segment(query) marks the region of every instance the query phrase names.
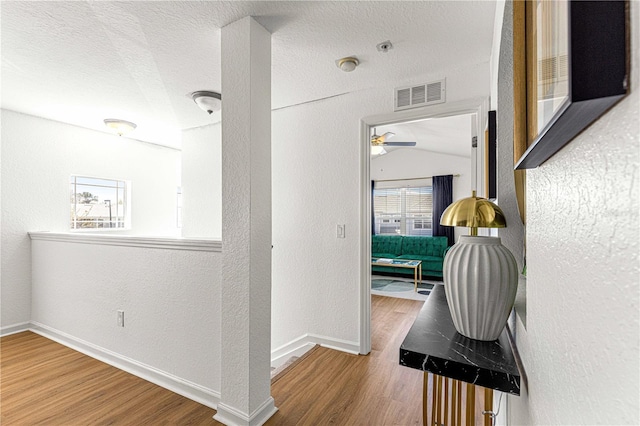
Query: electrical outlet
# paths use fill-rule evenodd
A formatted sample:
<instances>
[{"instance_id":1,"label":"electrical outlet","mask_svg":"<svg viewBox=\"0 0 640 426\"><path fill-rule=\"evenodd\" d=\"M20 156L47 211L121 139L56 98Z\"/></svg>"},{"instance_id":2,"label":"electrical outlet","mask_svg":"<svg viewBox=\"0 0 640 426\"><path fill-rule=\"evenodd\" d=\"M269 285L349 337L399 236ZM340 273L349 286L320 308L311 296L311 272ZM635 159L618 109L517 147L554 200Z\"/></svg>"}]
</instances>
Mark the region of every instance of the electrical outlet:
<instances>
[{"instance_id":1,"label":"electrical outlet","mask_svg":"<svg viewBox=\"0 0 640 426\"><path fill-rule=\"evenodd\" d=\"M337 225L337 238L345 238L345 225Z\"/></svg>"},{"instance_id":2,"label":"electrical outlet","mask_svg":"<svg viewBox=\"0 0 640 426\"><path fill-rule=\"evenodd\" d=\"M118 310L117 313L117 322L118 326L123 327L124 327L124 311L122 310Z\"/></svg>"}]
</instances>

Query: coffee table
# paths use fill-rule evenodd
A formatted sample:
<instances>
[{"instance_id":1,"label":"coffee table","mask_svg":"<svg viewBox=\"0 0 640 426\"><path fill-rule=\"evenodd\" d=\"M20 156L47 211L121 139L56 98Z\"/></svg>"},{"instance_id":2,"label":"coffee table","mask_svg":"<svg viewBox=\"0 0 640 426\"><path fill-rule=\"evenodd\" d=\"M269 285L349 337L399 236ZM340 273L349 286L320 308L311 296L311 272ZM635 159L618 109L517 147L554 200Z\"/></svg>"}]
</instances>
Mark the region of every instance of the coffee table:
<instances>
[{"instance_id":1,"label":"coffee table","mask_svg":"<svg viewBox=\"0 0 640 426\"><path fill-rule=\"evenodd\" d=\"M371 261L371 265L382 266L386 266L398 268L408 268L413 269L414 273L414 291L417 292L418 284L422 282L421 278L422 274L422 268L420 260L401 259L394 259L380 258L372 257Z\"/></svg>"}]
</instances>

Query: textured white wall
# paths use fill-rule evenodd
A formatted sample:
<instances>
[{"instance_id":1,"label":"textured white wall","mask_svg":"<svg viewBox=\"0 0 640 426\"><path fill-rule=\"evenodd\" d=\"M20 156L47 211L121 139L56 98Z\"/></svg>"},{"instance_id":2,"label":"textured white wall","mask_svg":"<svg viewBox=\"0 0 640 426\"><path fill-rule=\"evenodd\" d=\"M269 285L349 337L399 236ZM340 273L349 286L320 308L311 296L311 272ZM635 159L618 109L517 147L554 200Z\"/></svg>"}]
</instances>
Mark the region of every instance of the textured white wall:
<instances>
[{"instance_id":1,"label":"textured white wall","mask_svg":"<svg viewBox=\"0 0 640 426\"><path fill-rule=\"evenodd\" d=\"M278 348L307 333L331 338L337 346L358 344L359 298L359 278L360 162L370 160L361 158L360 141L360 120L368 116L391 113L393 109L393 87L432 80L441 76L426 76L415 81L399 83L273 111L272 163L273 197L273 239L272 348ZM447 102L461 101L489 95L489 63L445 73L447 80ZM346 224L346 239L336 239L336 224Z\"/></svg>"},{"instance_id":2,"label":"textured white wall","mask_svg":"<svg viewBox=\"0 0 640 426\"><path fill-rule=\"evenodd\" d=\"M632 74L630 95L588 128L542 166L527 172L527 330L517 321L517 342L528 378L528 385L521 397L509 397L510 423L515 424L640 424L639 304L640 164L640 49L640 3L630 1L632 34Z\"/></svg>"},{"instance_id":3,"label":"textured white wall","mask_svg":"<svg viewBox=\"0 0 640 426\"><path fill-rule=\"evenodd\" d=\"M31 286L30 244L27 232L36 230L69 231L69 176L73 174L132 180L132 230L120 233L176 235L176 189L179 184L180 152L174 150L6 110L2 110L2 170L2 305L1 326L6 327L30 320Z\"/></svg>"},{"instance_id":4,"label":"textured white wall","mask_svg":"<svg viewBox=\"0 0 640 426\"><path fill-rule=\"evenodd\" d=\"M207 237L220 239L222 234L222 188L221 161L221 126L219 122L208 126L186 130L182 132L182 164L183 218L182 237Z\"/></svg>"},{"instance_id":5,"label":"textured white wall","mask_svg":"<svg viewBox=\"0 0 640 426\"><path fill-rule=\"evenodd\" d=\"M158 249L32 240L33 269L33 291L32 320L78 339L85 341L214 391L220 390L220 272L221 254L216 252ZM117 326L117 310L125 310L125 327Z\"/></svg>"}]
</instances>

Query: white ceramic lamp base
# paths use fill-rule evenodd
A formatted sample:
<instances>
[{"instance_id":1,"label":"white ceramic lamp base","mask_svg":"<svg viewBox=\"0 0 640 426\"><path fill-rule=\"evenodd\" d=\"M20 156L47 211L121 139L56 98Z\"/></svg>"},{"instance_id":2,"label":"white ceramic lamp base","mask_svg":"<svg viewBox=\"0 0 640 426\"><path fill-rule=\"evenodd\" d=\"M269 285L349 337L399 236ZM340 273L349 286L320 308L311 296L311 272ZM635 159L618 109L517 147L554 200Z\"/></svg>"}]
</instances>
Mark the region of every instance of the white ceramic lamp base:
<instances>
[{"instance_id":1,"label":"white ceramic lamp base","mask_svg":"<svg viewBox=\"0 0 640 426\"><path fill-rule=\"evenodd\" d=\"M454 324L460 334L473 339L487 341L496 340L504 328L514 303L518 281L517 265L515 259L509 250L501 244L500 237L461 236L458 242L449 251L444 259L443 272L443 280L448 303Z\"/></svg>"}]
</instances>

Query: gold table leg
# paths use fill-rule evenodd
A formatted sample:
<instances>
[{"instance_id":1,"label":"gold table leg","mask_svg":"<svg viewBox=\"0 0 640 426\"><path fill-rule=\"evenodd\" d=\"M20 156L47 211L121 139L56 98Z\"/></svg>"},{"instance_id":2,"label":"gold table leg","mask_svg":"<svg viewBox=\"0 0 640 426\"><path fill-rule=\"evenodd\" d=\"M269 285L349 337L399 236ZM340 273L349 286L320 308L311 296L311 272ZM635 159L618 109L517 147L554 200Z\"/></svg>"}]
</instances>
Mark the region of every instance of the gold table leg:
<instances>
[{"instance_id":1,"label":"gold table leg","mask_svg":"<svg viewBox=\"0 0 640 426\"><path fill-rule=\"evenodd\" d=\"M466 383L466 392L463 392L463 382L427 372L424 372L423 381L423 424L431 426L474 426L481 418L483 426L492 426L491 414L493 407L493 390ZM483 412L476 412L476 387L479 393L483 391L484 408ZM431 400L429 409L429 384L431 388ZM461 413L464 408L465 414Z\"/></svg>"},{"instance_id":2,"label":"gold table leg","mask_svg":"<svg viewBox=\"0 0 640 426\"><path fill-rule=\"evenodd\" d=\"M436 423L436 394L438 391L436 388L436 375L432 373L432 394L431 415L431 420L430 425L435 425ZM426 403L426 398L425 400L425 405Z\"/></svg>"},{"instance_id":3,"label":"gold table leg","mask_svg":"<svg viewBox=\"0 0 640 426\"><path fill-rule=\"evenodd\" d=\"M466 389L467 387L466 414L466 426L474 426L475 422L474 423L475 417L475 385L467 383Z\"/></svg>"},{"instance_id":4,"label":"gold table leg","mask_svg":"<svg viewBox=\"0 0 640 426\"><path fill-rule=\"evenodd\" d=\"M487 413L493 413L493 390L485 388L484 391L484 411ZM488 414L484 414L484 426L492 426L492 417Z\"/></svg>"},{"instance_id":5,"label":"gold table leg","mask_svg":"<svg viewBox=\"0 0 640 426\"><path fill-rule=\"evenodd\" d=\"M461 381L457 381L457 391L458 395L457 406L457 425L460 426L462 425L462 383Z\"/></svg>"},{"instance_id":6,"label":"gold table leg","mask_svg":"<svg viewBox=\"0 0 640 426\"><path fill-rule=\"evenodd\" d=\"M448 415L449 403L448 405L449 399L449 381L450 379L445 377L444 380L444 394L443 392L444 400L443 423L444 425L448 425Z\"/></svg>"},{"instance_id":7,"label":"gold table leg","mask_svg":"<svg viewBox=\"0 0 640 426\"><path fill-rule=\"evenodd\" d=\"M428 417L428 408L427 404L428 392L428 377L429 373L425 371L423 374L423 425L427 425Z\"/></svg>"},{"instance_id":8,"label":"gold table leg","mask_svg":"<svg viewBox=\"0 0 640 426\"><path fill-rule=\"evenodd\" d=\"M461 405L460 397L457 391L459 381L456 380L452 380L452 387L451 410L451 424L455 426L459 426L460 422L457 416L458 409Z\"/></svg>"},{"instance_id":9,"label":"gold table leg","mask_svg":"<svg viewBox=\"0 0 640 426\"><path fill-rule=\"evenodd\" d=\"M436 375L437 387L436 403L435 410L435 420L437 425L441 425L442 415L442 391L441 393L442 387L442 381L443 377L439 375Z\"/></svg>"}]
</instances>

